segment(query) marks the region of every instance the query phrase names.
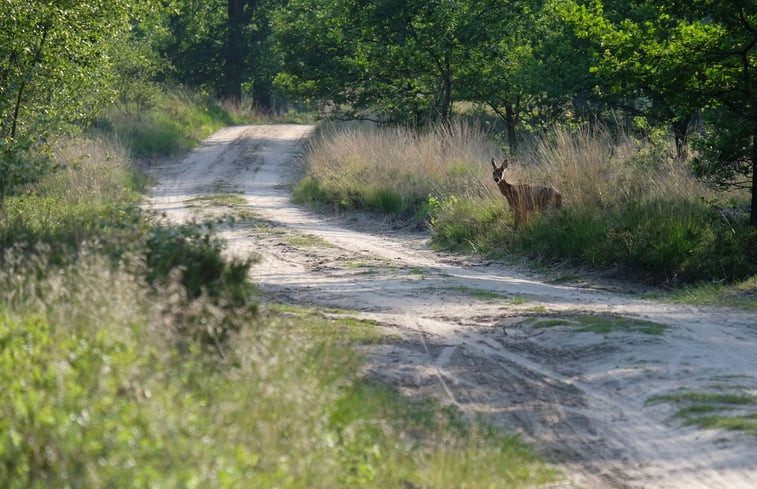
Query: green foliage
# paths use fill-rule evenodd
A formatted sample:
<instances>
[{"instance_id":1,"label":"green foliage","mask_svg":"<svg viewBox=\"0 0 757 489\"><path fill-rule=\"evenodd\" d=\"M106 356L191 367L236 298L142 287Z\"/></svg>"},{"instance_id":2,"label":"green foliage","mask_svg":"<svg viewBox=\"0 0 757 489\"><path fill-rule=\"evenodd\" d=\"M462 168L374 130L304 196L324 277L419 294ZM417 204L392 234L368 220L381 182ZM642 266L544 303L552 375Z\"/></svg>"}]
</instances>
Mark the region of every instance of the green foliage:
<instances>
[{"instance_id":1,"label":"green foliage","mask_svg":"<svg viewBox=\"0 0 757 489\"><path fill-rule=\"evenodd\" d=\"M293 95L308 99L335 102L338 109L353 115L384 118L397 122L419 125L449 120L453 101L460 99L465 83L475 83L478 78L469 71L480 60L471 56L471 50L478 49L483 37L492 30L491 39L500 38L518 19L523 26L530 22L516 6L493 2L480 6L473 2L451 4L414 1L408 2L297 0L276 11L274 35L277 52L281 53L284 67L276 79L278 86ZM476 93L476 85L467 94Z\"/></svg>"},{"instance_id":2,"label":"green foliage","mask_svg":"<svg viewBox=\"0 0 757 489\"><path fill-rule=\"evenodd\" d=\"M757 47L754 26L757 21L757 9L753 4L735 0L716 2L705 0L691 1L685 9L675 3L651 0L639 3L607 1L595 3L588 7L568 0L562 3L562 17L574 27L579 36L592 40L599 54L593 69L604 83L612 102L650 119L672 123L680 143L685 143L688 136L688 127L697 113L702 113L705 130L698 135L696 146L701 152L695 161L697 171L721 186L742 185L752 180L752 225L757 224L757 181L753 180L757 164L757 150L753 136L757 133L757 114L755 110L754 85L751 75L757 67Z\"/></svg>"},{"instance_id":3,"label":"green foliage","mask_svg":"<svg viewBox=\"0 0 757 489\"><path fill-rule=\"evenodd\" d=\"M306 203L309 204L315 204L338 200L327 192L321 185L316 178L309 175L300 180L294 188L292 197L294 202L300 204Z\"/></svg>"},{"instance_id":4,"label":"green foliage","mask_svg":"<svg viewBox=\"0 0 757 489\"><path fill-rule=\"evenodd\" d=\"M31 139L24 137L13 140L9 139L0 140L0 217L3 213L4 197L15 190L18 186L35 181L51 169L50 159L48 155L40 151L40 147Z\"/></svg>"},{"instance_id":5,"label":"green foliage","mask_svg":"<svg viewBox=\"0 0 757 489\"><path fill-rule=\"evenodd\" d=\"M246 282L250 264L246 262L230 262L222 256L223 242L213 236L211 228L203 229L195 223L181 226L152 226L148 229L144 245L144 252L147 269L146 277L149 283L169 280L174 269L180 271L180 282L191 300L207 293L212 298L226 298L234 304L244 304L249 300L251 289Z\"/></svg>"},{"instance_id":6,"label":"green foliage","mask_svg":"<svg viewBox=\"0 0 757 489\"><path fill-rule=\"evenodd\" d=\"M118 88L113 76L109 46L119 46L136 17L149 15L156 7L158 2L96 0L92 1L75 0L66 2L7 0L2 3L0 18L0 201L15 186L34 180L47 168L37 155L44 152L49 142L64 133L75 134L88 126L115 97Z\"/></svg>"},{"instance_id":7,"label":"green foliage","mask_svg":"<svg viewBox=\"0 0 757 489\"><path fill-rule=\"evenodd\" d=\"M160 458L169 437L150 436L156 422L144 405L150 402L152 384L144 375L154 350L149 344L134 349L133 336L125 340L121 336L129 329L108 329L119 325L105 324L98 332L50 322L42 316L30 313L17 318L0 305L0 380L4 387L0 395L0 476L8 488L94 486L104 487L153 478L161 472L157 463L145 468L134 478L129 466L138 460Z\"/></svg>"},{"instance_id":8,"label":"green foliage","mask_svg":"<svg viewBox=\"0 0 757 489\"><path fill-rule=\"evenodd\" d=\"M165 21L166 30L156 43L157 50L171 63L173 68L169 79L238 105L242 100L265 113L273 109L272 82L278 58L271 55L268 39L270 28L269 11L275 3L250 0L215 0L200 2L189 0L173 0L174 9Z\"/></svg>"},{"instance_id":9,"label":"green foliage","mask_svg":"<svg viewBox=\"0 0 757 489\"><path fill-rule=\"evenodd\" d=\"M568 259L578 263L601 267L619 265L638 270L658 280L675 283L714 280L735 281L757 273L757 256L754 252L757 241L757 234L743 219L739 222L726 221L714 211L697 202L658 202L632 204L622 208L599 211L566 210L555 214L549 219L537 220L514 239L513 248L536 258Z\"/></svg>"},{"instance_id":10,"label":"green foliage","mask_svg":"<svg viewBox=\"0 0 757 489\"><path fill-rule=\"evenodd\" d=\"M496 256L501 255L508 250L511 240L511 228L508 222L510 215L501 201L493 200L469 200L452 196L440 201L430 196L430 227L435 245L442 248L457 251L478 253L483 255Z\"/></svg>"},{"instance_id":11,"label":"green foliage","mask_svg":"<svg viewBox=\"0 0 757 489\"><path fill-rule=\"evenodd\" d=\"M61 148L56 158L61 167L58 171L47 175L23 192L6 199L5 219L0 222L0 263L5 264L5 251L32 253L43 248L47 260L52 264L63 266L76 261L84 249L108 257L115 265L126 259L140 261L146 285L157 287L176 282L189 300L206 297L220 308L247 306L251 302L254 290L248 279L249 262L229 261L222 257L223 243L213 237L210 229L194 224L177 227L168 227L157 223L150 214L140 209L136 204L140 196L128 188L134 187L133 177L127 168L123 149L113 143L81 142ZM233 323L223 322L216 328L185 329L182 333L193 340L200 339L207 343L221 343L226 340Z\"/></svg>"},{"instance_id":12,"label":"green foliage","mask_svg":"<svg viewBox=\"0 0 757 489\"><path fill-rule=\"evenodd\" d=\"M135 114L113 111L102 121L101 130L106 133L114 133L125 143L134 157L140 158L170 155L193 148L204 138L226 125L250 122L249 118L229 111L210 98L178 88L172 90L153 93L152 102L149 109Z\"/></svg>"}]
</instances>

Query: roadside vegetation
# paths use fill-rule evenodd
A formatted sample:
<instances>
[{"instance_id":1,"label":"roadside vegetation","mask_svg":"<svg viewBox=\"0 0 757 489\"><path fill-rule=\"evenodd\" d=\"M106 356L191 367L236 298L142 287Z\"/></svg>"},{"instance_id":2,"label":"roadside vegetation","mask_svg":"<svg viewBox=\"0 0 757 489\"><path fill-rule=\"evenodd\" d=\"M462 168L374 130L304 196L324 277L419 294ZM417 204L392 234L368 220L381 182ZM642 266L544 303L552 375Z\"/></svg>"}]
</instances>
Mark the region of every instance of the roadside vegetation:
<instances>
[{"instance_id":1,"label":"roadside vegetation","mask_svg":"<svg viewBox=\"0 0 757 489\"><path fill-rule=\"evenodd\" d=\"M490 134L474 125L454 122L418 134L404 129L350 126L327 129L314 141L307 157L307 175L295 190L295 200L399 214L429 223L435 246L497 258L522 255L544 263L565 263L593 269L618 269L636 279L650 280L660 284L743 283L757 273L757 233L743 209L750 197L747 191L714 192L692 174L689 163L676 158L671 142L661 136L658 140L644 139L630 129L620 126L595 125L573 129L558 127L523 144L516 157L511 156L510 182L554 185L563 195L562 209L534 217L525 227L514 229L512 211L491 178L490 158L504 158Z\"/></svg>"}]
</instances>

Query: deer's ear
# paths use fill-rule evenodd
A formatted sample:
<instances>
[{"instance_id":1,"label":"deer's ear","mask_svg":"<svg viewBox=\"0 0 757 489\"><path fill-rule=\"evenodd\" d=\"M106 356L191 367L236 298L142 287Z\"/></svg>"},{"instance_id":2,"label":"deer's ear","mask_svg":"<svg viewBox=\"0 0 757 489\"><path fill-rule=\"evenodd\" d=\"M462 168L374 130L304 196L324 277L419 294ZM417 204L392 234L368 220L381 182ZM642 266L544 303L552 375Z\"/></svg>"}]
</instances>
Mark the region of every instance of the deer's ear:
<instances>
[{"instance_id":1,"label":"deer's ear","mask_svg":"<svg viewBox=\"0 0 757 489\"><path fill-rule=\"evenodd\" d=\"M492 158L491 163L493 168L496 169L497 169L497 166L494 158Z\"/></svg>"},{"instance_id":2,"label":"deer's ear","mask_svg":"<svg viewBox=\"0 0 757 489\"><path fill-rule=\"evenodd\" d=\"M507 158L504 158L502 164L502 169L504 169L508 167L508 162Z\"/></svg>"}]
</instances>

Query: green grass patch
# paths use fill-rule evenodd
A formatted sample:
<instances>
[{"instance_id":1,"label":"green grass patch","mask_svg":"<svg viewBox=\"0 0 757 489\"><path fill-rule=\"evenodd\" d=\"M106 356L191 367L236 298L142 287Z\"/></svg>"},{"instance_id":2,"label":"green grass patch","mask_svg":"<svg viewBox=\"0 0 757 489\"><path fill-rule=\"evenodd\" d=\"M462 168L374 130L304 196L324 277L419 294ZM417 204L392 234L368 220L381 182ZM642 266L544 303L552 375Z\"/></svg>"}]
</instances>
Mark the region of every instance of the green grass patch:
<instances>
[{"instance_id":1,"label":"green grass patch","mask_svg":"<svg viewBox=\"0 0 757 489\"><path fill-rule=\"evenodd\" d=\"M578 209L567 209L546 219L539 220L519 233L513 242L513 249L536 258L545 256L597 267L607 267L617 264L640 270L660 281L671 283L686 283L708 280L735 281L757 273L757 232L744 221L733 223L726 222L700 202L651 201L629 205L613 209L582 211Z\"/></svg>"},{"instance_id":2,"label":"green grass patch","mask_svg":"<svg viewBox=\"0 0 757 489\"><path fill-rule=\"evenodd\" d=\"M670 403L681 407L675 411L674 417L683 418L685 424L702 428L735 430L747 432L757 435L757 411L757 397L741 392L700 392L684 391L670 394L654 396L648 399L647 404Z\"/></svg>"},{"instance_id":3,"label":"green grass patch","mask_svg":"<svg viewBox=\"0 0 757 489\"><path fill-rule=\"evenodd\" d=\"M284 304L267 304L264 309L268 314L284 316L295 319L290 324L300 332L315 337L349 342L373 343L383 340L379 334L374 321L355 318L354 312L336 309L306 307Z\"/></svg>"},{"instance_id":4,"label":"green grass patch","mask_svg":"<svg viewBox=\"0 0 757 489\"><path fill-rule=\"evenodd\" d=\"M477 299L490 301L500 299L504 297L503 295L495 291L484 289L474 288L468 287L461 286L457 287L452 287L447 290L449 290L472 297Z\"/></svg>"},{"instance_id":5,"label":"green grass patch","mask_svg":"<svg viewBox=\"0 0 757 489\"><path fill-rule=\"evenodd\" d=\"M483 200L479 199L463 199L452 196L444 199L430 198L430 229L432 233L433 245L440 249L479 254L491 257L499 257L506 253L512 240L511 215L503 200L496 198Z\"/></svg>"},{"instance_id":6,"label":"green grass patch","mask_svg":"<svg viewBox=\"0 0 757 489\"><path fill-rule=\"evenodd\" d=\"M701 416L687 421L688 424L695 425L701 428L735 430L747 432L757 435L757 413L740 416Z\"/></svg>"},{"instance_id":7,"label":"green grass patch","mask_svg":"<svg viewBox=\"0 0 757 489\"><path fill-rule=\"evenodd\" d=\"M548 328L562 326L567 326L573 324L575 324L566 319L547 319L543 320L541 319L534 322L532 326L539 328Z\"/></svg>"},{"instance_id":8,"label":"green grass patch","mask_svg":"<svg viewBox=\"0 0 757 489\"><path fill-rule=\"evenodd\" d=\"M673 403L708 403L718 405L742 405L757 404L757 399L750 395L739 393L722 393L694 392L687 391L678 393L654 396L649 399L648 403L652 404L664 402Z\"/></svg>"},{"instance_id":9,"label":"green grass patch","mask_svg":"<svg viewBox=\"0 0 757 489\"><path fill-rule=\"evenodd\" d=\"M287 237L286 241L290 244L297 247L308 247L331 248L335 246L333 244L318 236L304 233L298 233Z\"/></svg>"},{"instance_id":10,"label":"green grass patch","mask_svg":"<svg viewBox=\"0 0 757 489\"><path fill-rule=\"evenodd\" d=\"M482 300L489 301L498 300L507 297L495 291L463 286L439 287L435 287L430 287L425 288L430 291L446 291Z\"/></svg>"},{"instance_id":11,"label":"green grass patch","mask_svg":"<svg viewBox=\"0 0 757 489\"><path fill-rule=\"evenodd\" d=\"M599 334L609 334L613 332L629 332L653 335L660 335L664 333L668 327L664 324L633 318L617 316L592 316L575 316L560 318L541 320L537 320L533 323L533 327L544 328L562 326L572 327L575 331L582 332L591 332Z\"/></svg>"},{"instance_id":12,"label":"green grass patch","mask_svg":"<svg viewBox=\"0 0 757 489\"><path fill-rule=\"evenodd\" d=\"M369 263L361 262L351 262L353 263L348 263L344 265L344 268L351 269L373 269L377 267L377 266L378 265Z\"/></svg>"},{"instance_id":13,"label":"green grass patch","mask_svg":"<svg viewBox=\"0 0 757 489\"><path fill-rule=\"evenodd\" d=\"M663 324L634 318L630 318L615 316L583 316L576 319L579 325L577 330L581 332L592 332L602 334L606 334L617 331L624 332L635 332L644 334L657 335L663 334L668 327Z\"/></svg>"},{"instance_id":14,"label":"green grass patch","mask_svg":"<svg viewBox=\"0 0 757 489\"><path fill-rule=\"evenodd\" d=\"M232 193L220 193L218 194L211 194L199 196L188 200L186 203L190 206L214 206L233 207L242 205L246 205L247 201L240 195Z\"/></svg>"},{"instance_id":15,"label":"green grass patch","mask_svg":"<svg viewBox=\"0 0 757 489\"><path fill-rule=\"evenodd\" d=\"M675 290L667 294L663 298L679 303L699 305L710 305L724 307L733 307L751 310L757 310L757 275L746 280L732 284L712 283L703 283L686 286Z\"/></svg>"}]
</instances>

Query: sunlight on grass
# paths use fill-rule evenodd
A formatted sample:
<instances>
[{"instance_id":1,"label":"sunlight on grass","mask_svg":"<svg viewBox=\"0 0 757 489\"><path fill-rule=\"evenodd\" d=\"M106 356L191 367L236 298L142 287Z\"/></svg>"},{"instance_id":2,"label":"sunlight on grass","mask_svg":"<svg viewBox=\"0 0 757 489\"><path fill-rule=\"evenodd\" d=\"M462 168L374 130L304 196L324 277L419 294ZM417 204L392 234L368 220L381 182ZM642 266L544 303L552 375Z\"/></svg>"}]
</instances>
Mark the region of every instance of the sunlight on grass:
<instances>
[{"instance_id":1,"label":"sunlight on grass","mask_svg":"<svg viewBox=\"0 0 757 489\"><path fill-rule=\"evenodd\" d=\"M730 285L712 283L687 286L672 292L668 298L677 303L700 305L709 305L725 307L733 307L751 310L757 310L757 275L747 280Z\"/></svg>"},{"instance_id":2,"label":"sunlight on grass","mask_svg":"<svg viewBox=\"0 0 757 489\"><path fill-rule=\"evenodd\" d=\"M613 332L632 332L653 335L659 335L665 332L668 326L655 322L632 318L617 316L593 316L571 316L563 318L559 318L542 320L537 320L532 323L534 327L541 328L545 328L561 326L566 326L571 328L578 332L591 332L599 334L609 334Z\"/></svg>"},{"instance_id":3,"label":"sunlight on grass","mask_svg":"<svg viewBox=\"0 0 757 489\"><path fill-rule=\"evenodd\" d=\"M304 233L297 233L286 238L286 241L293 246L302 247L332 248L336 246L334 245L323 238L315 235Z\"/></svg>"},{"instance_id":4,"label":"sunlight on grass","mask_svg":"<svg viewBox=\"0 0 757 489\"><path fill-rule=\"evenodd\" d=\"M739 391L733 392L700 392L684 391L671 394L652 396L646 402L650 405L664 403L683 405L675 411L674 417L684 419L684 424L695 426L706 429L722 429L743 431L757 435L757 396Z\"/></svg>"},{"instance_id":5,"label":"sunlight on grass","mask_svg":"<svg viewBox=\"0 0 757 489\"><path fill-rule=\"evenodd\" d=\"M233 207L247 204L247 201L240 195L232 193L220 193L218 194L211 194L199 196L186 201L186 203L189 207L196 206L218 206Z\"/></svg>"}]
</instances>

